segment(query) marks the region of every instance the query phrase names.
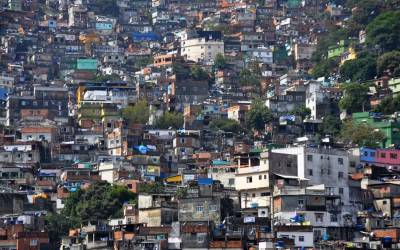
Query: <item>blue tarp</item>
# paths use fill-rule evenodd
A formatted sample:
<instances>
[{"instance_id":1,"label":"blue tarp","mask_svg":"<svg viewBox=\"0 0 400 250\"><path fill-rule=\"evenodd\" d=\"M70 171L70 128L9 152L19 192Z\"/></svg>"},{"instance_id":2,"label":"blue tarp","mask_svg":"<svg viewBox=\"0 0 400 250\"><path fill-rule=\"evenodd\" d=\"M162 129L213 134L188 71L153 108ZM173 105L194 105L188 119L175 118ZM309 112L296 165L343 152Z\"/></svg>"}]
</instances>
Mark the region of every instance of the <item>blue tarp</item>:
<instances>
[{"instance_id":1,"label":"blue tarp","mask_svg":"<svg viewBox=\"0 0 400 250\"><path fill-rule=\"evenodd\" d=\"M6 88L0 88L0 100L6 100L7 95L8 91Z\"/></svg>"},{"instance_id":2,"label":"blue tarp","mask_svg":"<svg viewBox=\"0 0 400 250\"><path fill-rule=\"evenodd\" d=\"M152 32L143 33L137 32L133 32L132 37L133 40L138 42L145 41L157 41L159 40L159 36L156 33Z\"/></svg>"},{"instance_id":3,"label":"blue tarp","mask_svg":"<svg viewBox=\"0 0 400 250\"><path fill-rule=\"evenodd\" d=\"M211 185L213 184L213 180L210 178L199 178L198 181L198 185Z\"/></svg>"}]
</instances>

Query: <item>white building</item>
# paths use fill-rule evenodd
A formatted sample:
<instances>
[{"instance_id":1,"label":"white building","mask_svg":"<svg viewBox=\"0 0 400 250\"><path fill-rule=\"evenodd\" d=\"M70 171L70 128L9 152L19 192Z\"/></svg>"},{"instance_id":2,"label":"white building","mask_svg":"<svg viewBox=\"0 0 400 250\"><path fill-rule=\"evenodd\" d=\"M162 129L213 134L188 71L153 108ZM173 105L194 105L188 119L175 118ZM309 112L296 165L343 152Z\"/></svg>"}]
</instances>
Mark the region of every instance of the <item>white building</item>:
<instances>
[{"instance_id":1,"label":"white building","mask_svg":"<svg viewBox=\"0 0 400 250\"><path fill-rule=\"evenodd\" d=\"M218 54L224 54L224 42L217 40L208 40L205 38L192 38L194 39L183 40L181 43L181 55L187 60L198 62L208 62L213 61Z\"/></svg>"},{"instance_id":2,"label":"white building","mask_svg":"<svg viewBox=\"0 0 400 250\"><path fill-rule=\"evenodd\" d=\"M292 239L294 240L294 244L296 248L313 248L314 246L314 233L312 228L311 227L301 226L281 226L276 228L277 238L285 238Z\"/></svg>"},{"instance_id":3,"label":"white building","mask_svg":"<svg viewBox=\"0 0 400 250\"><path fill-rule=\"evenodd\" d=\"M238 159L238 166L236 175L235 180L235 189L240 193L241 199L241 209L254 208L264 208L265 210L259 210L259 217L268 216L268 212L265 208L270 206L270 200L269 177L268 173L269 167L269 163L268 159L263 160L259 161L259 156L255 156L253 159L250 155L247 157L242 157Z\"/></svg>"},{"instance_id":4,"label":"white building","mask_svg":"<svg viewBox=\"0 0 400 250\"><path fill-rule=\"evenodd\" d=\"M277 149L272 150L272 152L291 155L297 155L297 165L298 177L302 178L309 179L308 184L311 185L317 185L324 184L327 193L333 195L339 195L341 199L341 204L344 211L350 211L352 208L349 198L349 192L348 177L350 165L349 155L348 151L323 147L319 148L314 148L302 146L297 147L293 147Z\"/></svg>"},{"instance_id":5,"label":"white building","mask_svg":"<svg viewBox=\"0 0 400 250\"><path fill-rule=\"evenodd\" d=\"M262 47L258 47L260 48L257 48L251 52L252 57L261 62L267 64L272 64L273 62L273 50L270 48Z\"/></svg>"},{"instance_id":6,"label":"white building","mask_svg":"<svg viewBox=\"0 0 400 250\"><path fill-rule=\"evenodd\" d=\"M335 112L332 108L338 105L332 105L332 104L339 101L342 94L340 88L330 88L324 87L318 82L311 82L307 84L306 95L306 107L310 109L311 113L310 118L313 119L321 119L326 116Z\"/></svg>"}]
</instances>

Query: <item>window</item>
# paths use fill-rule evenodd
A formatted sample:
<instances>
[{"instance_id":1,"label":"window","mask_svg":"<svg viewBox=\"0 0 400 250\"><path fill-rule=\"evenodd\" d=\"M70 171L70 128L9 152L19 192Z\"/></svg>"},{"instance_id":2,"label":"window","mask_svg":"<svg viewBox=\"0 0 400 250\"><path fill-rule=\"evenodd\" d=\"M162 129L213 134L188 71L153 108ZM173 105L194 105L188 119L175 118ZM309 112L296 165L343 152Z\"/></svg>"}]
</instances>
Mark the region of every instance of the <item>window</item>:
<instances>
[{"instance_id":1,"label":"window","mask_svg":"<svg viewBox=\"0 0 400 250\"><path fill-rule=\"evenodd\" d=\"M229 185L234 185L235 183L235 179L234 178L230 178L228 181Z\"/></svg>"},{"instance_id":2,"label":"window","mask_svg":"<svg viewBox=\"0 0 400 250\"><path fill-rule=\"evenodd\" d=\"M304 242L304 236L299 236L298 238L299 242Z\"/></svg>"},{"instance_id":3,"label":"window","mask_svg":"<svg viewBox=\"0 0 400 250\"><path fill-rule=\"evenodd\" d=\"M197 205L196 208L196 212L201 213L204 211L204 206L202 205Z\"/></svg>"},{"instance_id":4,"label":"window","mask_svg":"<svg viewBox=\"0 0 400 250\"><path fill-rule=\"evenodd\" d=\"M259 180L262 180L262 175L259 175Z\"/></svg>"},{"instance_id":5,"label":"window","mask_svg":"<svg viewBox=\"0 0 400 250\"><path fill-rule=\"evenodd\" d=\"M343 178L344 176L343 172L338 172L338 178Z\"/></svg>"},{"instance_id":6,"label":"window","mask_svg":"<svg viewBox=\"0 0 400 250\"><path fill-rule=\"evenodd\" d=\"M209 208L210 211L217 211L217 205L210 205Z\"/></svg>"},{"instance_id":7,"label":"window","mask_svg":"<svg viewBox=\"0 0 400 250\"><path fill-rule=\"evenodd\" d=\"M268 196L270 194L267 192L263 192L259 195L262 196Z\"/></svg>"},{"instance_id":8,"label":"window","mask_svg":"<svg viewBox=\"0 0 400 250\"><path fill-rule=\"evenodd\" d=\"M385 205L387 204L387 201L385 200L383 200L382 204Z\"/></svg>"},{"instance_id":9,"label":"window","mask_svg":"<svg viewBox=\"0 0 400 250\"><path fill-rule=\"evenodd\" d=\"M38 244L38 243L37 239L33 239L31 240L30 241L30 246L37 246Z\"/></svg>"},{"instance_id":10,"label":"window","mask_svg":"<svg viewBox=\"0 0 400 250\"><path fill-rule=\"evenodd\" d=\"M315 221L318 222L323 222L323 213L315 213Z\"/></svg>"},{"instance_id":11,"label":"window","mask_svg":"<svg viewBox=\"0 0 400 250\"><path fill-rule=\"evenodd\" d=\"M313 161L313 155L307 155L307 161Z\"/></svg>"},{"instance_id":12,"label":"window","mask_svg":"<svg viewBox=\"0 0 400 250\"><path fill-rule=\"evenodd\" d=\"M393 153L390 153L390 158L393 159L397 159L397 154Z\"/></svg>"},{"instance_id":13,"label":"window","mask_svg":"<svg viewBox=\"0 0 400 250\"><path fill-rule=\"evenodd\" d=\"M339 194L343 194L344 192L344 188L339 188Z\"/></svg>"},{"instance_id":14,"label":"window","mask_svg":"<svg viewBox=\"0 0 400 250\"><path fill-rule=\"evenodd\" d=\"M386 153L381 153L380 156L382 158L386 158Z\"/></svg>"},{"instance_id":15,"label":"window","mask_svg":"<svg viewBox=\"0 0 400 250\"><path fill-rule=\"evenodd\" d=\"M252 196L253 198L257 196L256 195L255 193L252 193Z\"/></svg>"},{"instance_id":16,"label":"window","mask_svg":"<svg viewBox=\"0 0 400 250\"><path fill-rule=\"evenodd\" d=\"M248 183L252 183L252 177L247 177L246 182Z\"/></svg>"},{"instance_id":17,"label":"window","mask_svg":"<svg viewBox=\"0 0 400 250\"><path fill-rule=\"evenodd\" d=\"M338 158L338 163L339 165L343 165L344 161L343 162L343 158Z\"/></svg>"},{"instance_id":18,"label":"window","mask_svg":"<svg viewBox=\"0 0 400 250\"><path fill-rule=\"evenodd\" d=\"M330 217L330 221L333 222L337 222L338 220L337 214L331 214Z\"/></svg>"},{"instance_id":19,"label":"window","mask_svg":"<svg viewBox=\"0 0 400 250\"><path fill-rule=\"evenodd\" d=\"M267 175L264 175L264 179L267 179Z\"/></svg>"},{"instance_id":20,"label":"window","mask_svg":"<svg viewBox=\"0 0 400 250\"><path fill-rule=\"evenodd\" d=\"M298 204L299 206L303 206L304 204L304 200L303 199L299 199L298 202Z\"/></svg>"},{"instance_id":21,"label":"window","mask_svg":"<svg viewBox=\"0 0 400 250\"><path fill-rule=\"evenodd\" d=\"M309 176L313 176L313 170L312 169L308 169L308 174Z\"/></svg>"}]
</instances>

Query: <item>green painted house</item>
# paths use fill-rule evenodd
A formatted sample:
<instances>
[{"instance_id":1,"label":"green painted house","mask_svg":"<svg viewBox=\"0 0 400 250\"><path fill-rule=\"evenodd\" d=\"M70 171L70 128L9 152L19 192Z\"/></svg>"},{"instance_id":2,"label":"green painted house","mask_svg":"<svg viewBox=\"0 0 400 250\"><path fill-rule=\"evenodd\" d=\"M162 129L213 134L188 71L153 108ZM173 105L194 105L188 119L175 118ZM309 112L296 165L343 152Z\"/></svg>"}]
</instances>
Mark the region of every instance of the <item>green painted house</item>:
<instances>
[{"instance_id":1,"label":"green painted house","mask_svg":"<svg viewBox=\"0 0 400 250\"><path fill-rule=\"evenodd\" d=\"M386 139L381 146L385 148L388 148L400 145L400 123L392 119L388 119L387 117L376 115L375 113L365 112L359 112L357 113L353 113L352 119L354 123L359 124L363 123L368 125L378 130L385 135Z\"/></svg>"},{"instance_id":2,"label":"green painted house","mask_svg":"<svg viewBox=\"0 0 400 250\"><path fill-rule=\"evenodd\" d=\"M98 64L97 59L85 58L81 59L77 59L77 69L80 70L97 70L97 66Z\"/></svg>"},{"instance_id":3,"label":"green painted house","mask_svg":"<svg viewBox=\"0 0 400 250\"><path fill-rule=\"evenodd\" d=\"M400 94L400 77L396 78L393 78L388 81L388 85L394 96L396 96Z\"/></svg>"},{"instance_id":4,"label":"green painted house","mask_svg":"<svg viewBox=\"0 0 400 250\"><path fill-rule=\"evenodd\" d=\"M328 58L339 57L348 50L348 44L345 40L341 40L337 45L331 46L328 49Z\"/></svg>"}]
</instances>

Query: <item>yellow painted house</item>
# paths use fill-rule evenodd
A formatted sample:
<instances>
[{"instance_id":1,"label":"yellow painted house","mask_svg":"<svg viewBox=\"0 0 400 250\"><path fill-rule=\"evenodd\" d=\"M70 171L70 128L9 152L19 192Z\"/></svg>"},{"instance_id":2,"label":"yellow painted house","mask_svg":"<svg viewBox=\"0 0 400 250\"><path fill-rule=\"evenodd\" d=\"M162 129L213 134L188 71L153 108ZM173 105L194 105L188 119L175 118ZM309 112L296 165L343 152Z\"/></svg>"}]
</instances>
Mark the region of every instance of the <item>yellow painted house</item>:
<instances>
[{"instance_id":1,"label":"yellow painted house","mask_svg":"<svg viewBox=\"0 0 400 250\"><path fill-rule=\"evenodd\" d=\"M345 61L353 60L357 58L357 54L354 48L349 46L348 51L344 52L341 56L341 60L340 65L343 65Z\"/></svg>"}]
</instances>

